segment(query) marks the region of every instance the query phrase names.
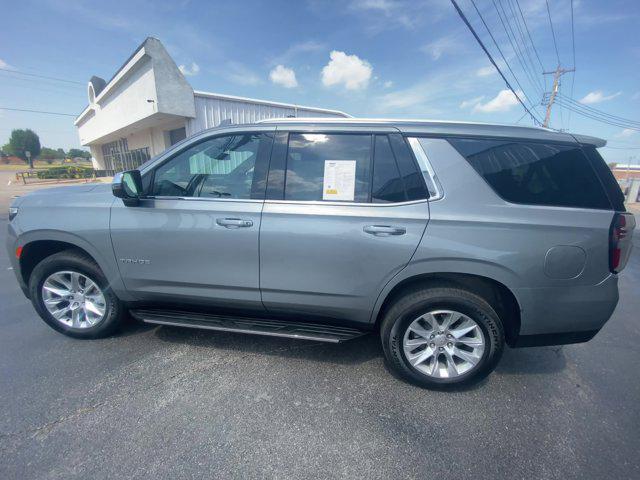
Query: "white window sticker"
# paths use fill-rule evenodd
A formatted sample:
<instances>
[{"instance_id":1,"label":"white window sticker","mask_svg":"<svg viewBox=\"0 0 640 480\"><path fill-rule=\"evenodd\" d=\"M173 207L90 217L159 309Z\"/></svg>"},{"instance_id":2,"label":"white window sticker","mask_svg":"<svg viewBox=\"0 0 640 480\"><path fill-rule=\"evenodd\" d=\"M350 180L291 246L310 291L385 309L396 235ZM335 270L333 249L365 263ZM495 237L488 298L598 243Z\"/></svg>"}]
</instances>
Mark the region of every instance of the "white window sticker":
<instances>
[{"instance_id":1,"label":"white window sticker","mask_svg":"<svg viewBox=\"0 0 640 480\"><path fill-rule=\"evenodd\" d=\"M355 189L356 161L348 160L325 160L324 167L323 200L350 201L354 201Z\"/></svg>"}]
</instances>

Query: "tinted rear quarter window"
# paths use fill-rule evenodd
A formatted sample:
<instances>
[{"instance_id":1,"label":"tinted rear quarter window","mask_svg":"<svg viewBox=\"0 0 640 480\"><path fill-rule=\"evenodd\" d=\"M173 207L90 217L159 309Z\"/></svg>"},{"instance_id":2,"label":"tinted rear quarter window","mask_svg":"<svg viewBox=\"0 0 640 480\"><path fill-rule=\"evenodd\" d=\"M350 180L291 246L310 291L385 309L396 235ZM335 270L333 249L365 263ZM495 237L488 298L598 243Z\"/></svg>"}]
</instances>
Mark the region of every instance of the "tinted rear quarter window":
<instances>
[{"instance_id":1,"label":"tinted rear quarter window","mask_svg":"<svg viewBox=\"0 0 640 480\"><path fill-rule=\"evenodd\" d=\"M411 201L425 199L429 198L422 173L419 169L404 138L399 134L390 134L388 137L402 177L407 194L407 200Z\"/></svg>"},{"instance_id":2,"label":"tinted rear quarter window","mask_svg":"<svg viewBox=\"0 0 640 480\"><path fill-rule=\"evenodd\" d=\"M386 135L376 135L375 139L374 154L374 163L372 183L372 203L404 202L406 198L404 183L400 174L397 164Z\"/></svg>"},{"instance_id":3,"label":"tinted rear quarter window","mask_svg":"<svg viewBox=\"0 0 640 480\"><path fill-rule=\"evenodd\" d=\"M593 167L579 146L507 140L477 139L449 139L450 143L465 157L472 166L502 198L512 203L598 209L611 209L611 204Z\"/></svg>"},{"instance_id":4,"label":"tinted rear quarter window","mask_svg":"<svg viewBox=\"0 0 640 480\"><path fill-rule=\"evenodd\" d=\"M594 146L587 146L583 146L583 151L589 159L594 169L597 173L615 210L620 211L626 211L624 203L625 199L624 195L620 187L611 170Z\"/></svg>"}]
</instances>

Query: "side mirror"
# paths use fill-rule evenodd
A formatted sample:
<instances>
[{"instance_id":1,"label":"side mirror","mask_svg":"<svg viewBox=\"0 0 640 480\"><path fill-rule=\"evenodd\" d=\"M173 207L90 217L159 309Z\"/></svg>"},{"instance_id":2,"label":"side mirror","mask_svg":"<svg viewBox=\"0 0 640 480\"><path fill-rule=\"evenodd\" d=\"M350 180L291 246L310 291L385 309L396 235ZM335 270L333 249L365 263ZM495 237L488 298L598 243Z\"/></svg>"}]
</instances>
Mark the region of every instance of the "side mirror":
<instances>
[{"instance_id":1,"label":"side mirror","mask_svg":"<svg viewBox=\"0 0 640 480\"><path fill-rule=\"evenodd\" d=\"M138 205L140 197L143 191L141 173L137 170L131 170L116 174L112 182L112 192L114 196L121 198L126 206L134 206Z\"/></svg>"}]
</instances>

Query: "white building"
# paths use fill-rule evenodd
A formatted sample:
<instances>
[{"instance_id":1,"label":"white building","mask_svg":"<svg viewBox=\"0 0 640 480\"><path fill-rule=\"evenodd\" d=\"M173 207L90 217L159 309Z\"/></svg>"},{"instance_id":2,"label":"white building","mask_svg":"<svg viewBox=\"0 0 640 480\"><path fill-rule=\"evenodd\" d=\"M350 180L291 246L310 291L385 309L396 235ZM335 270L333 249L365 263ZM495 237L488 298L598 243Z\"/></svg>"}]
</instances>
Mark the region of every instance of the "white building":
<instances>
[{"instance_id":1,"label":"white building","mask_svg":"<svg viewBox=\"0 0 640 480\"><path fill-rule=\"evenodd\" d=\"M178 141L197 132L217 126L224 122L237 124L254 122L263 119L279 117L349 117L345 112L203 92L194 91L159 40L149 37L134 52L108 82L94 75L88 83L89 104L75 121L82 145L90 147L95 169L120 170L134 168L149 158L160 153Z\"/></svg>"}]
</instances>

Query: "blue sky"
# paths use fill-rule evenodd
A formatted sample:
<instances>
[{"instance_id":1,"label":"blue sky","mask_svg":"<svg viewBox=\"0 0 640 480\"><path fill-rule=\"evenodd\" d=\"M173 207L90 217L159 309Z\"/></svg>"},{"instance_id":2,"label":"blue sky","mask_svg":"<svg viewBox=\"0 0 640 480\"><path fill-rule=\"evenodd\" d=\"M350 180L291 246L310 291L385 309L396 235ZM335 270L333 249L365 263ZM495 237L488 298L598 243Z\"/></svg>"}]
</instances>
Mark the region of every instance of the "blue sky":
<instances>
[{"instance_id":1,"label":"blue sky","mask_svg":"<svg viewBox=\"0 0 640 480\"><path fill-rule=\"evenodd\" d=\"M448 0L234 1L175 1L129 0L125 2L96 2L57 0L10 2L3 0L3 27L0 33L0 68L16 71L0 70L0 107L79 113L86 105L86 81L94 74L108 79L148 34L158 37L185 72L194 89L338 109L356 116L379 116L399 118L431 118L487 122L532 124L502 82ZM636 34L640 15L640 2L629 0L574 0L576 67L575 82L570 73L563 77L561 93L575 100L613 115L640 121L640 35ZM550 126L607 138L612 146L604 152L608 161L640 163L640 132L604 124L555 107ZM511 83L536 105L541 101L543 77L532 48L518 56L510 44L492 0L474 0L522 86ZM73 118L0 110L0 142L5 143L12 128L33 128L47 147L79 147ZM518 0L542 65L551 71L557 62L545 0ZM562 65L573 66L570 0L548 0ZM506 74L510 74L469 0L458 0L461 7ZM516 0L498 0L515 35L519 35L512 13L519 17ZM69 83L26 76L16 72L56 77L79 83ZM530 80L519 62L530 66ZM537 117L544 118L544 108L537 107ZM525 24L519 24L526 42Z\"/></svg>"}]
</instances>

